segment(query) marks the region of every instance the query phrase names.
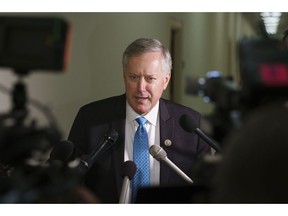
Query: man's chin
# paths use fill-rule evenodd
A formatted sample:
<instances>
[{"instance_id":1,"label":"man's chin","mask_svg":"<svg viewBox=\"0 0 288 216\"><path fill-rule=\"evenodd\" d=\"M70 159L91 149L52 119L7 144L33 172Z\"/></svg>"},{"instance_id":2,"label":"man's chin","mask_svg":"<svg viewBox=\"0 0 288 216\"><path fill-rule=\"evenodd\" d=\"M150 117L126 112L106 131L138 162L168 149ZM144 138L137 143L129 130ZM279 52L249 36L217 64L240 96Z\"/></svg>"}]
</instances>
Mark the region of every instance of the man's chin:
<instances>
[{"instance_id":1,"label":"man's chin","mask_svg":"<svg viewBox=\"0 0 288 216\"><path fill-rule=\"evenodd\" d=\"M141 115L144 115L150 111L147 107L141 106L136 106L134 109L134 111Z\"/></svg>"}]
</instances>

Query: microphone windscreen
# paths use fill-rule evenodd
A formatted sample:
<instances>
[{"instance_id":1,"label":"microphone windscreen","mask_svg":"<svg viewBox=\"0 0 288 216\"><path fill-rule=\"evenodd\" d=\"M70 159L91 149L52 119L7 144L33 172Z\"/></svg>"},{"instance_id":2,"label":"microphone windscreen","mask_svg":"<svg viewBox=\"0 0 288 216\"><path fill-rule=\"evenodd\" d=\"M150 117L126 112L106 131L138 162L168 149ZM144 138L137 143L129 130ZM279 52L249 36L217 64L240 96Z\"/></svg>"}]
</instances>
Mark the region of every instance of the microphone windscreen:
<instances>
[{"instance_id":1,"label":"microphone windscreen","mask_svg":"<svg viewBox=\"0 0 288 216\"><path fill-rule=\"evenodd\" d=\"M196 130L197 126L194 121L192 117L186 114L184 114L180 117L179 122L180 124L183 129L188 132L194 132Z\"/></svg>"},{"instance_id":2,"label":"microphone windscreen","mask_svg":"<svg viewBox=\"0 0 288 216\"><path fill-rule=\"evenodd\" d=\"M57 144L55 145L50 154L50 156L49 160L58 160L63 162L68 160L69 158L72 154L74 149L74 145L71 141L67 140L62 140L64 141L61 141Z\"/></svg>"},{"instance_id":3,"label":"microphone windscreen","mask_svg":"<svg viewBox=\"0 0 288 216\"><path fill-rule=\"evenodd\" d=\"M167 157L167 153L158 145L152 145L149 149L149 151L152 156L159 161L162 160Z\"/></svg>"},{"instance_id":4,"label":"microphone windscreen","mask_svg":"<svg viewBox=\"0 0 288 216\"><path fill-rule=\"evenodd\" d=\"M135 174L137 169L136 165L133 161L127 160L129 161L125 161L122 165L122 177L123 177L127 176L129 179L130 181L134 176Z\"/></svg>"}]
</instances>

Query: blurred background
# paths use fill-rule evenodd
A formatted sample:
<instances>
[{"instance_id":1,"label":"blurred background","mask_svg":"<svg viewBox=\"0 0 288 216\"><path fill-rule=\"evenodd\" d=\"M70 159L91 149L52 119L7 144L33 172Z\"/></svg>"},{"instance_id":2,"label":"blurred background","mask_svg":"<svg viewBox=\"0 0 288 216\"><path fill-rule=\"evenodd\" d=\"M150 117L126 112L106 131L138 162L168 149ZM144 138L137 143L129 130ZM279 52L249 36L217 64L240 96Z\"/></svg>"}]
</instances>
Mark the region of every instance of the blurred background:
<instances>
[{"instance_id":1,"label":"blurred background","mask_svg":"<svg viewBox=\"0 0 288 216\"><path fill-rule=\"evenodd\" d=\"M165 92L164 97L184 105L194 108L203 114L208 114L214 109L214 103L204 103L202 97L185 92L185 84L187 76L205 77L208 71L220 71L223 75L232 77L235 82L240 83L237 53L237 43L244 37L255 37L263 35L263 23L260 13L224 13L218 12L170 13L118 13L100 12L96 13L0 13L0 16L37 17L61 17L70 25L70 39L68 63L66 69L59 72L34 70L22 78L27 87L27 95L48 107L54 114L64 138L67 136L76 113L81 105L110 96L124 93L124 85L122 79L121 55L127 45L135 39L141 37L159 38L172 52L174 61L173 74L169 88ZM0 84L2 88L0 92L0 112L5 113L12 107L11 95L2 89L5 88L11 91L18 77L11 68L0 66ZM277 38L281 38L284 31L287 27L287 13L281 13L279 20L279 24L271 36ZM29 115L37 120L37 124L47 124L45 116L27 102L29 109Z\"/></svg>"}]
</instances>

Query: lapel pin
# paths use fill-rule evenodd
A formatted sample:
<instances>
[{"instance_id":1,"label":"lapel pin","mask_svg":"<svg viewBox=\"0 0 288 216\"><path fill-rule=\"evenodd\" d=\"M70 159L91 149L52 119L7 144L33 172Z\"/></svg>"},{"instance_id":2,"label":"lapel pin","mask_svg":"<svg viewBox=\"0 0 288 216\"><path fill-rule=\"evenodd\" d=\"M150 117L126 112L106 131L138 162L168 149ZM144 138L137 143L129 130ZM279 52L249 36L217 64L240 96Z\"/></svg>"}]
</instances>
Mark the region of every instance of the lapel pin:
<instances>
[{"instance_id":1,"label":"lapel pin","mask_svg":"<svg viewBox=\"0 0 288 216\"><path fill-rule=\"evenodd\" d=\"M164 142L164 145L168 147L172 145L172 141L168 139L167 138Z\"/></svg>"}]
</instances>

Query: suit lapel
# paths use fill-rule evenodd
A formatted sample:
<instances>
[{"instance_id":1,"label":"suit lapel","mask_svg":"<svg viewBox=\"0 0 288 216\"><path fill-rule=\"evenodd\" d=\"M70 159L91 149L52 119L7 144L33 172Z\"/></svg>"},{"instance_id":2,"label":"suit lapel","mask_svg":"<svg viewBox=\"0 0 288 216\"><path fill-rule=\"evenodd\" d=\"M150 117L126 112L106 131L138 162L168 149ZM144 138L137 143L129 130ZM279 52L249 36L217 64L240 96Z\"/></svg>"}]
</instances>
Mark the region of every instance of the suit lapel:
<instances>
[{"instance_id":1,"label":"suit lapel","mask_svg":"<svg viewBox=\"0 0 288 216\"><path fill-rule=\"evenodd\" d=\"M115 112L117 116L116 120L111 123L111 127L115 129L118 133L119 134L118 139L112 154L113 156L113 161L116 177L116 182L118 195L120 196L123 178L121 173L122 171L122 167L121 167L124 161L124 157L125 137L125 128L126 108L126 99L125 95L122 95L116 103L115 101Z\"/></svg>"},{"instance_id":2,"label":"suit lapel","mask_svg":"<svg viewBox=\"0 0 288 216\"><path fill-rule=\"evenodd\" d=\"M161 99L160 100L159 108L160 112L160 145L166 152L170 160L173 155L172 154L170 149L171 147L166 143L168 142L173 143L174 131L174 125L173 116L171 116L168 110L168 108L165 102L165 100ZM169 173L171 172L171 169L165 165L161 161L160 163L160 184L164 185L169 183L168 180Z\"/></svg>"}]
</instances>

